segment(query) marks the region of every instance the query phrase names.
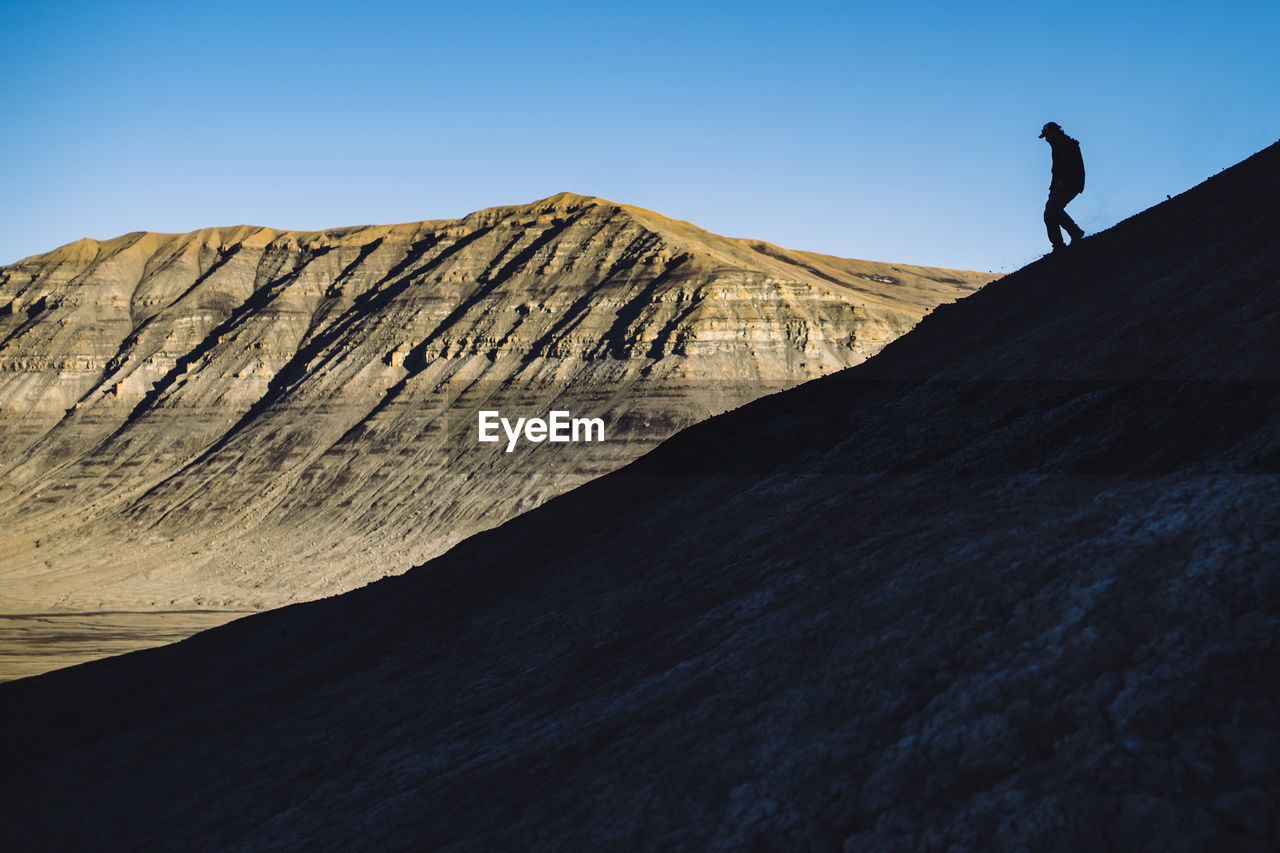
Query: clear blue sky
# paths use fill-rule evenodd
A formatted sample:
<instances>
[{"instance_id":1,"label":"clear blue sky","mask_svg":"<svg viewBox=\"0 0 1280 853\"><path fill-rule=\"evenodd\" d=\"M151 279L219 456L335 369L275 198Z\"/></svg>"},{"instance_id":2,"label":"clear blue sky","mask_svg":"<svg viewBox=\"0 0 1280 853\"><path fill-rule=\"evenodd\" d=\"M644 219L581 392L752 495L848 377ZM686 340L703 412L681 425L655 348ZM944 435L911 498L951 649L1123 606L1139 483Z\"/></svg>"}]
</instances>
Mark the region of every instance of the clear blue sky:
<instances>
[{"instance_id":1,"label":"clear blue sky","mask_svg":"<svg viewBox=\"0 0 1280 853\"><path fill-rule=\"evenodd\" d=\"M1083 144L1089 188L1069 209L1088 231L1098 230L1194 184L1280 138L1280 2L1027 2L723 3L304 3L0 2L6 56L0 74L0 264L86 236L103 239L136 230L174 231L241 223L300 229L455 217L486 206L527 202L565 189L635 204L723 233L850 257L1004 271L1015 269L1048 249L1040 218L1048 181L1049 149L1036 135L1045 120L1056 120Z\"/></svg>"}]
</instances>

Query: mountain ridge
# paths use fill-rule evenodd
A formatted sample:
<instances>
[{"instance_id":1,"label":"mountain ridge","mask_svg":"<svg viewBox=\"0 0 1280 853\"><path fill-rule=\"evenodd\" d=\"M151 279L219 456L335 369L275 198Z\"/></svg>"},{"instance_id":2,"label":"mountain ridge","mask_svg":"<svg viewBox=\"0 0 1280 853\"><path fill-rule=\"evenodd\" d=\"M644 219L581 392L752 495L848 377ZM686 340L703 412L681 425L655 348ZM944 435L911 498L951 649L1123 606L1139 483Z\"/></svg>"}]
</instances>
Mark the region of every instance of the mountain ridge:
<instances>
[{"instance_id":1,"label":"mountain ridge","mask_svg":"<svg viewBox=\"0 0 1280 853\"><path fill-rule=\"evenodd\" d=\"M562 191L527 204L494 206L477 210L456 219L432 219L388 224L343 226L316 230L294 229L246 224L206 227L187 232L134 231L103 240L85 237L51 250L22 258L6 266L16 267L38 260L85 259L89 251L117 253L132 247L136 242L153 243L180 238L199 238L208 246L226 247L237 244L259 246L282 240L296 247L312 246L366 245L369 237L403 234L415 235L468 222L484 223L524 214L570 213L596 207L610 209L627 214L656 233L667 232L664 236L745 247L772 260L788 264L777 269L789 270L798 265L787 261L786 255L810 258L818 262L843 264L854 263L894 266L915 271L924 270L948 271L952 268L859 260L806 250L786 249L760 239L727 237L713 233L689 221L672 218L647 208L613 201L601 197ZM812 270L808 272L828 284L842 284L824 273ZM977 273L981 275L999 276L995 273Z\"/></svg>"},{"instance_id":2,"label":"mountain ridge","mask_svg":"<svg viewBox=\"0 0 1280 853\"><path fill-rule=\"evenodd\" d=\"M138 610L253 610L332 593L408 567L464 537L630 460L681 427L759 396L865 359L939 303L966 295L991 278L986 274L828 258L722 237L650 212L584 196L560 194L534 203L481 210L460 219L298 233L245 225L170 235L136 233L101 243L81 241L0 271L0 615ZM595 445L537 446L519 454L492 454L475 440L476 413L482 408L540 417L555 408L608 419L610 440Z\"/></svg>"}]
</instances>

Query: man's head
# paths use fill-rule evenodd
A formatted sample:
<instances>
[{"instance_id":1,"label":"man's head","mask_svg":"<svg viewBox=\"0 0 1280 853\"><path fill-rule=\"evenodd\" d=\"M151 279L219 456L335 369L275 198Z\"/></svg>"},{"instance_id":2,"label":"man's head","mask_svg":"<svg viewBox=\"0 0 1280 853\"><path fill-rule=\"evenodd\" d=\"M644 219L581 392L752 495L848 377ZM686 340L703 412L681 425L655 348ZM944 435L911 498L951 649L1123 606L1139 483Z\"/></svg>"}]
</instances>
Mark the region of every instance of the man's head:
<instances>
[{"instance_id":1,"label":"man's head","mask_svg":"<svg viewBox=\"0 0 1280 853\"><path fill-rule=\"evenodd\" d=\"M1045 124L1042 128L1039 138L1049 139L1063 134L1061 127L1055 122L1052 121Z\"/></svg>"}]
</instances>

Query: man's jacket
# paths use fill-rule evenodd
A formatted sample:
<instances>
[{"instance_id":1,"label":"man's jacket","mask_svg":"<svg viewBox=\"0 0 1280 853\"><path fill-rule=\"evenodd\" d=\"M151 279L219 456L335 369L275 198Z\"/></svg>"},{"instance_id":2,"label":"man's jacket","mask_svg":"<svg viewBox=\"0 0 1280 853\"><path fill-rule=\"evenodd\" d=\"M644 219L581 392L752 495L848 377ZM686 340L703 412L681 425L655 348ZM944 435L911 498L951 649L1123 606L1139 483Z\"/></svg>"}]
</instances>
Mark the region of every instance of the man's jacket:
<instances>
[{"instance_id":1,"label":"man's jacket","mask_svg":"<svg viewBox=\"0 0 1280 853\"><path fill-rule=\"evenodd\" d=\"M1085 171L1078 141L1062 133L1060 137L1050 141L1052 153L1051 191L1069 192L1075 194L1083 191L1085 184Z\"/></svg>"}]
</instances>

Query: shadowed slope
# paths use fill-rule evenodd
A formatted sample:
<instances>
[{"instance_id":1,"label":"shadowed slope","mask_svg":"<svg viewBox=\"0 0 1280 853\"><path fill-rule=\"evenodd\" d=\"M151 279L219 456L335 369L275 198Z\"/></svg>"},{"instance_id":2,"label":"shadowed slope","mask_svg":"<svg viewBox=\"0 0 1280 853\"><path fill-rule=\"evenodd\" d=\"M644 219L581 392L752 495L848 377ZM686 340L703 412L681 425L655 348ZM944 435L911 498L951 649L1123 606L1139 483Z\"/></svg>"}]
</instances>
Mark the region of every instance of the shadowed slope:
<instances>
[{"instance_id":1,"label":"shadowed slope","mask_svg":"<svg viewBox=\"0 0 1280 853\"><path fill-rule=\"evenodd\" d=\"M1275 146L1193 190L939 311L871 362L687 429L639 461L466 542L412 572L339 597L245 619L174 645L2 686L1 764L14 784L19 844L156 844L180 837L214 845L429 845L444 849L1258 849L1280 842L1271 816L1280 797L1280 537L1275 510L1280 494L1279 232L1280 148Z\"/></svg>"}]
</instances>

